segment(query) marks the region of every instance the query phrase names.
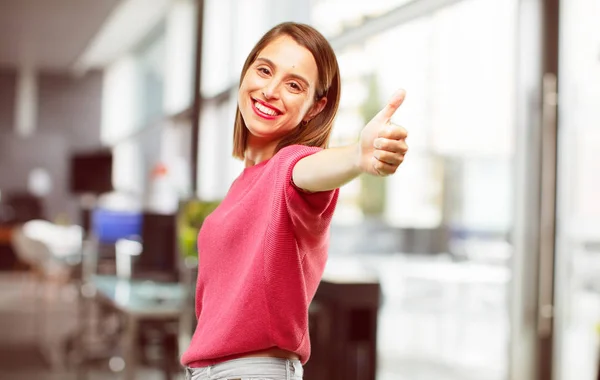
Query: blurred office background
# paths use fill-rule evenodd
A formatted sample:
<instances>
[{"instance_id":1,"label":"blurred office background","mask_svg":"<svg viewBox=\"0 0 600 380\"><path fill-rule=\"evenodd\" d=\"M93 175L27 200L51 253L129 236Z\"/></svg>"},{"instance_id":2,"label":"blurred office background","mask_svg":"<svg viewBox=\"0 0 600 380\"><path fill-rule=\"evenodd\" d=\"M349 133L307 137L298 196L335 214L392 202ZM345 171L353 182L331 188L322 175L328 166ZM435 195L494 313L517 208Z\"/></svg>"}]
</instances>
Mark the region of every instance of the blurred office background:
<instances>
[{"instance_id":1,"label":"blurred office background","mask_svg":"<svg viewBox=\"0 0 600 380\"><path fill-rule=\"evenodd\" d=\"M149 379L183 376L176 362L193 330L190 293L195 264L186 236L224 195L243 165L230 157L239 73L247 54L262 34L279 22L290 20L312 24L327 37L337 52L342 78L342 97L331 145L349 144L398 86L409 94L393 121L408 128L410 152L396 175L383 179L361 177L343 187L332 227L330 257L324 282L375 285L376 294L364 298L365 313L344 305L346 287L335 288L311 308L314 357L306 379L449 380L597 380L600 354L600 49L599 2L590 0L298 0L0 0L0 379L128 378ZM348 331L320 339L327 323L348 326ZM347 343L343 349L326 339Z\"/></svg>"}]
</instances>

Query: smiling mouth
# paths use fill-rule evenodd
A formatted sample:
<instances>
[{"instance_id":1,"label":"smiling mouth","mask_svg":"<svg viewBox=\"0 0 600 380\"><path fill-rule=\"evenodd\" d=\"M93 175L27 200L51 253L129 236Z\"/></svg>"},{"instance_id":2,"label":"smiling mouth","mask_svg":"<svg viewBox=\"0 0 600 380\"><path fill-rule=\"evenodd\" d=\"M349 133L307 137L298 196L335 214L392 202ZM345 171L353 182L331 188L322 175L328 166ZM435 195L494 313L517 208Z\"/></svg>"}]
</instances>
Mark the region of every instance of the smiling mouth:
<instances>
[{"instance_id":1,"label":"smiling mouth","mask_svg":"<svg viewBox=\"0 0 600 380\"><path fill-rule=\"evenodd\" d=\"M281 112L266 105L257 100L253 99L252 98L253 109L258 115L264 118L268 119L272 119L282 114Z\"/></svg>"}]
</instances>

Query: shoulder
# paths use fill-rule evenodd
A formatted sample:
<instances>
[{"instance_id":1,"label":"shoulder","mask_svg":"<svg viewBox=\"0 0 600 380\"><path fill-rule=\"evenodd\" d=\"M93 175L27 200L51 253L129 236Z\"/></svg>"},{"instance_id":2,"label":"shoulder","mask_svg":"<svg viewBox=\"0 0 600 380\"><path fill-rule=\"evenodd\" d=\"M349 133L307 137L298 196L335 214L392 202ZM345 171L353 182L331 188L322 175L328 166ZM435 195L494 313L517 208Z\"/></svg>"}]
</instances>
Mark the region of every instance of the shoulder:
<instances>
[{"instance_id":1,"label":"shoulder","mask_svg":"<svg viewBox=\"0 0 600 380\"><path fill-rule=\"evenodd\" d=\"M295 164L299 160L305 157L313 154L322 150L324 148L301 145L295 145L287 146L278 151L274 157L276 159L275 161L282 163L291 163Z\"/></svg>"}]
</instances>

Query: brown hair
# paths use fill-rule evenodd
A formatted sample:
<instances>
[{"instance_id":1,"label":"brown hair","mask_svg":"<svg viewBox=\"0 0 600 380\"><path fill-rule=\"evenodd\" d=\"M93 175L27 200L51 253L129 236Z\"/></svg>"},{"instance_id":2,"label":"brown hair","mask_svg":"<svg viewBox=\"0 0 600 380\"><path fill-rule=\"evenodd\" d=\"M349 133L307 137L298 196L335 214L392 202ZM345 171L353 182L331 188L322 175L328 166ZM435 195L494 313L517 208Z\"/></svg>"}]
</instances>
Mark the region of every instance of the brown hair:
<instances>
[{"instance_id":1,"label":"brown hair","mask_svg":"<svg viewBox=\"0 0 600 380\"><path fill-rule=\"evenodd\" d=\"M328 144L334 120L338 109L340 96L340 77L337 59L331 46L322 34L312 27L305 24L287 22L278 25L267 32L254 47L245 61L240 78L240 86L249 68L254 62L260 52L271 42L281 36L289 36L297 43L310 51L314 57L318 71L318 80L315 93L315 102L323 97L327 97L327 102L323 110L305 125L295 129L281 140L275 149L275 153L287 146L296 144L326 148ZM244 159L244 154L247 146L248 130L243 119L238 105L234 124L233 151L233 156L240 159Z\"/></svg>"}]
</instances>

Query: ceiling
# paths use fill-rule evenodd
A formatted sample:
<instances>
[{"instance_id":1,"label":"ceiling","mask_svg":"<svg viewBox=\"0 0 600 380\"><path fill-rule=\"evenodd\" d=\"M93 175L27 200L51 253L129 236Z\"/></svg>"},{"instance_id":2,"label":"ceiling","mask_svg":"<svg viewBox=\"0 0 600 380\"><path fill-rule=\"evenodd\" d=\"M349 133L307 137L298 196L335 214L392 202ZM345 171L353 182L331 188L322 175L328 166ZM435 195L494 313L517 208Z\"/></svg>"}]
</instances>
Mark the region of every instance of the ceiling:
<instances>
[{"instance_id":1,"label":"ceiling","mask_svg":"<svg viewBox=\"0 0 600 380\"><path fill-rule=\"evenodd\" d=\"M88 46L116 6L122 0L0 0L0 66L7 67L33 67L44 70L69 70Z\"/></svg>"}]
</instances>

